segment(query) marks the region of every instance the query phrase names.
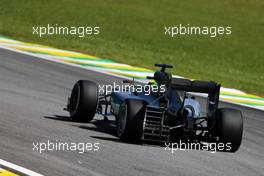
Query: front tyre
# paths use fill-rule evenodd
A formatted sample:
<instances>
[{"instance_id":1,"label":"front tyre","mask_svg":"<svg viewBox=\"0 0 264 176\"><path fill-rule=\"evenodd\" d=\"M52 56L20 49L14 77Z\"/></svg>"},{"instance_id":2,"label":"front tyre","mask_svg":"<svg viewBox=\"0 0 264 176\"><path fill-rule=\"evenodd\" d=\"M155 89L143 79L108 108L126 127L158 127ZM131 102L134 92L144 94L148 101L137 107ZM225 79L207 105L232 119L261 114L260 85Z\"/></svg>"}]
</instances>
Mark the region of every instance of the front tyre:
<instances>
[{"instance_id":1,"label":"front tyre","mask_svg":"<svg viewBox=\"0 0 264 176\"><path fill-rule=\"evenodd\" d=\"M72 90L71 96L69 100L69 104L68 107L70 114L70 116L73 121L80 122L90 122L93 118L96 112L98 100L98 88L97 86L94 82L86 80L79 80L74 86Z\"/></svg>"},{"instance_id":2,"label":"front tyre","mask_svg":"<svg viewBox=\"0 0 264 176\"><path fill-rule=\"evenodd\" d=\"M228 143L231 145L231 149L227 151L234 152L236 152L240 146L242 140L243 128L243 118L241 113L239 110L228 108L222 108L224 109L219 109L218 115L217 126L217 131L219 138L219 142L221 142L225 144L229 144Z\"/></svg>"},{"instance_id":3,"label":"front tyre","mask_svg":"<svg viewBox=\"0 0 264 176\"><path fill-rule=\"evenodd\" d=\"M130 99L123 103L120 108L119 114L117 120L117 136L122 140L132 140L136 141L141 139L143 131L143 123L145 112L145 104L143 100Z\"/></svg>"}]
</instances>

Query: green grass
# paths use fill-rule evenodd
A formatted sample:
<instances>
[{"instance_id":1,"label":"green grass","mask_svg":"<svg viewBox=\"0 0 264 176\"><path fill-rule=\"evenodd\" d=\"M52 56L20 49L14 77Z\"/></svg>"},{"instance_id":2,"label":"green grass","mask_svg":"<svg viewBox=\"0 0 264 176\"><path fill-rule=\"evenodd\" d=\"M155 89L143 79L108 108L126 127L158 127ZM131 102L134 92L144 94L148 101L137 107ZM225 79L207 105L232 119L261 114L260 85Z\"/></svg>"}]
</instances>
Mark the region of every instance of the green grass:
<instances>
[{"instance_id":1,"label":"green grass","mask_svg":"<svg viewBox=\"0 0 264 176\"><path fill-rule=\"evenodd\" d=\"M146 1L138 0L44 0L0 0L0 35L9 37L20 40L43 44L69 50L80 51L103 58L108 58L120 62L153 69L153 63L168 63L174 65L173 73L187 77L197 79L214 80L220 82L227 87L237 88L255 94L264 96L264 43L263 39L264 27L264 0L225 0L221 1L217 0L188 0L184 1L170 0L150 0ZM213 38L206 36L184 36L173 38L164 35L164 26L174 26L180 24L190 24L194 26L232 26L232 35ZM101 31L100 35L81 38L74 36L48 36L40 38L32 33L32 26L45 26L48 24L57 24L63 26L84 26L97 25L101 27Z\"/></svg>"}]
</instances>

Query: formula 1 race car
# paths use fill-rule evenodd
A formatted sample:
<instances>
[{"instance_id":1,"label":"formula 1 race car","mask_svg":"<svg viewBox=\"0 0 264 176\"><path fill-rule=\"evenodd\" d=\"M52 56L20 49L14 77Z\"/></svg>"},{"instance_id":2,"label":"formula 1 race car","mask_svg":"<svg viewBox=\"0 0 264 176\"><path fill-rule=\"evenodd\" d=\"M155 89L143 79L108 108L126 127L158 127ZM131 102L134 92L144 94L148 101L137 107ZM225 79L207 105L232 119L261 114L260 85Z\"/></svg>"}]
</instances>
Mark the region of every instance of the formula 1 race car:
<instances>
[{"instance_id":1,"label":"formula 1 race car","mask_svg":"<svg viewBox=\"0 0 264 176\"><path fill-rule=\"evenodd\" d=\"M220 87L220 83L195 80L193 81L186 79L172 77L170 73L166 72L166 68L172 68L172 66L164 64L155 64L155 66L161 67L161 70L155 72L153 77L146 77L151 80L147 85L157 86L153 90L151 86L146 89L132 89L128 86L147 86L128 80L124 80L123 84L130 85L117 91L115 88L109 93L99 91L98 85L92 81L84 80L79 80L74 86L70 97L68 103L66 110L70 112L70 117L73 121L84 122L88 122L92 120L96 113L101 115L106 119L110 116L115 116L117 135L121 140L138 140L157 141L164 142L182 140L193 140L209 142L212 141L225 143L229 143L232 147L232 152L235 152L239 147L241 143L243 130L243 120L241 112L239 110L228 108L218 108ZM201 98L205 104L203 109L200 101L194 96L198 93L207 96L207 101Z\"/></svg>"}]
</instances>

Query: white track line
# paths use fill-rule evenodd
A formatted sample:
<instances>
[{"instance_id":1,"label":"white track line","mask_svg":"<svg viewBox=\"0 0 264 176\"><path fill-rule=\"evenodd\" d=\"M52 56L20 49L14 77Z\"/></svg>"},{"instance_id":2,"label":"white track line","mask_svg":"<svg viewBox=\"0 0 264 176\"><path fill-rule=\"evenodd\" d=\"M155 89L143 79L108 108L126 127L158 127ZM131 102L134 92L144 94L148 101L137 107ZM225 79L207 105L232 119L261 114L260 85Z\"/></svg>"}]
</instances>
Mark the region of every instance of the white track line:
<instances>
[{"instance_id":1,"label":"white track line","mask_svg":"<svg viewBox=\"0 0 264 176\"><path fill-rule=\"evenodd\" d=\"M42 56L38 54L30 53L28 52L15 49L4 46L1 46L1 44L0 44L0 48L12 51L18 53L31 56L44 59L50 61L60 63L62 64L71 66L84 69L91 71L108 75L124 79L129 79L128 77L115 74L104 71L100 69L86 67L75 64L65 62L57 60L52 59L44 56L42 54Z\"/></svg>"},{"instance_id":2,"label":"white track line","mask_svg":"<svg viewBox=\"0 0 264 176\"><path fill-rule=\"evenodd\" d=\"M30 170L14 164L4 160L0 159L0 165L1 165L14 170L20 172L29 176L44 176L40 174Z\"/></svg>"}]
</instances>

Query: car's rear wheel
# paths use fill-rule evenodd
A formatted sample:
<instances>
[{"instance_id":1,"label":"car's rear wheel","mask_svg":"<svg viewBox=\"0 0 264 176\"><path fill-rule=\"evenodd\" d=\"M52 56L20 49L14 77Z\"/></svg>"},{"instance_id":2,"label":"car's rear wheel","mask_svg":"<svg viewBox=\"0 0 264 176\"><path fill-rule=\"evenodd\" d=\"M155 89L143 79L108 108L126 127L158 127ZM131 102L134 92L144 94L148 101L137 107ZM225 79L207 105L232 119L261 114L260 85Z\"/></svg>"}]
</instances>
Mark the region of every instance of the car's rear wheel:
<instances>
[{"instance_id":1,"label":"car's rear wheel","mask_svg":"<svg viewBox=\"0 0 264 176\"><path fill-rule=\"evenodd\" d=\"M141 139L143 131L143 123L145 112L145 106L146 108L144 101L140 100L130 99L123 103L120 108L119 114L117 120L117 133L118 137L122 140L137 140Z\"/></svg>"},{"instance_id":2,"label":"car's rear wheel","mask_svg":"<svg viewBox=\"0 0 264 176\"><path fill-rule=\"evenodd\" d=\"M217 131L219 138L219 142L221 142L227 145L229 143L231 147L231 149L229 150L224 150L227 151L233 152L237 151L240 146L242 140L243 128L243 118L241 113L239 110L228 108L222 108L224 109L219 109L218 113L217 126Z\"/></svg>"},{"instance_id":3,"label":"car's rear wheel","mask_svg":"<svg viewBox=\"0 0 264 176\"><path fill-rule=\"evenodd\" d=\"M92 120L96 112L97 105L98 101L98 88L96 84L94 82L86 80L79 80L74 86L72 90L71 96L69 100L70 101L68 107L70 114L70 116L73 121L80 122L88 122Z\"/></svg>"}]
</instances>

